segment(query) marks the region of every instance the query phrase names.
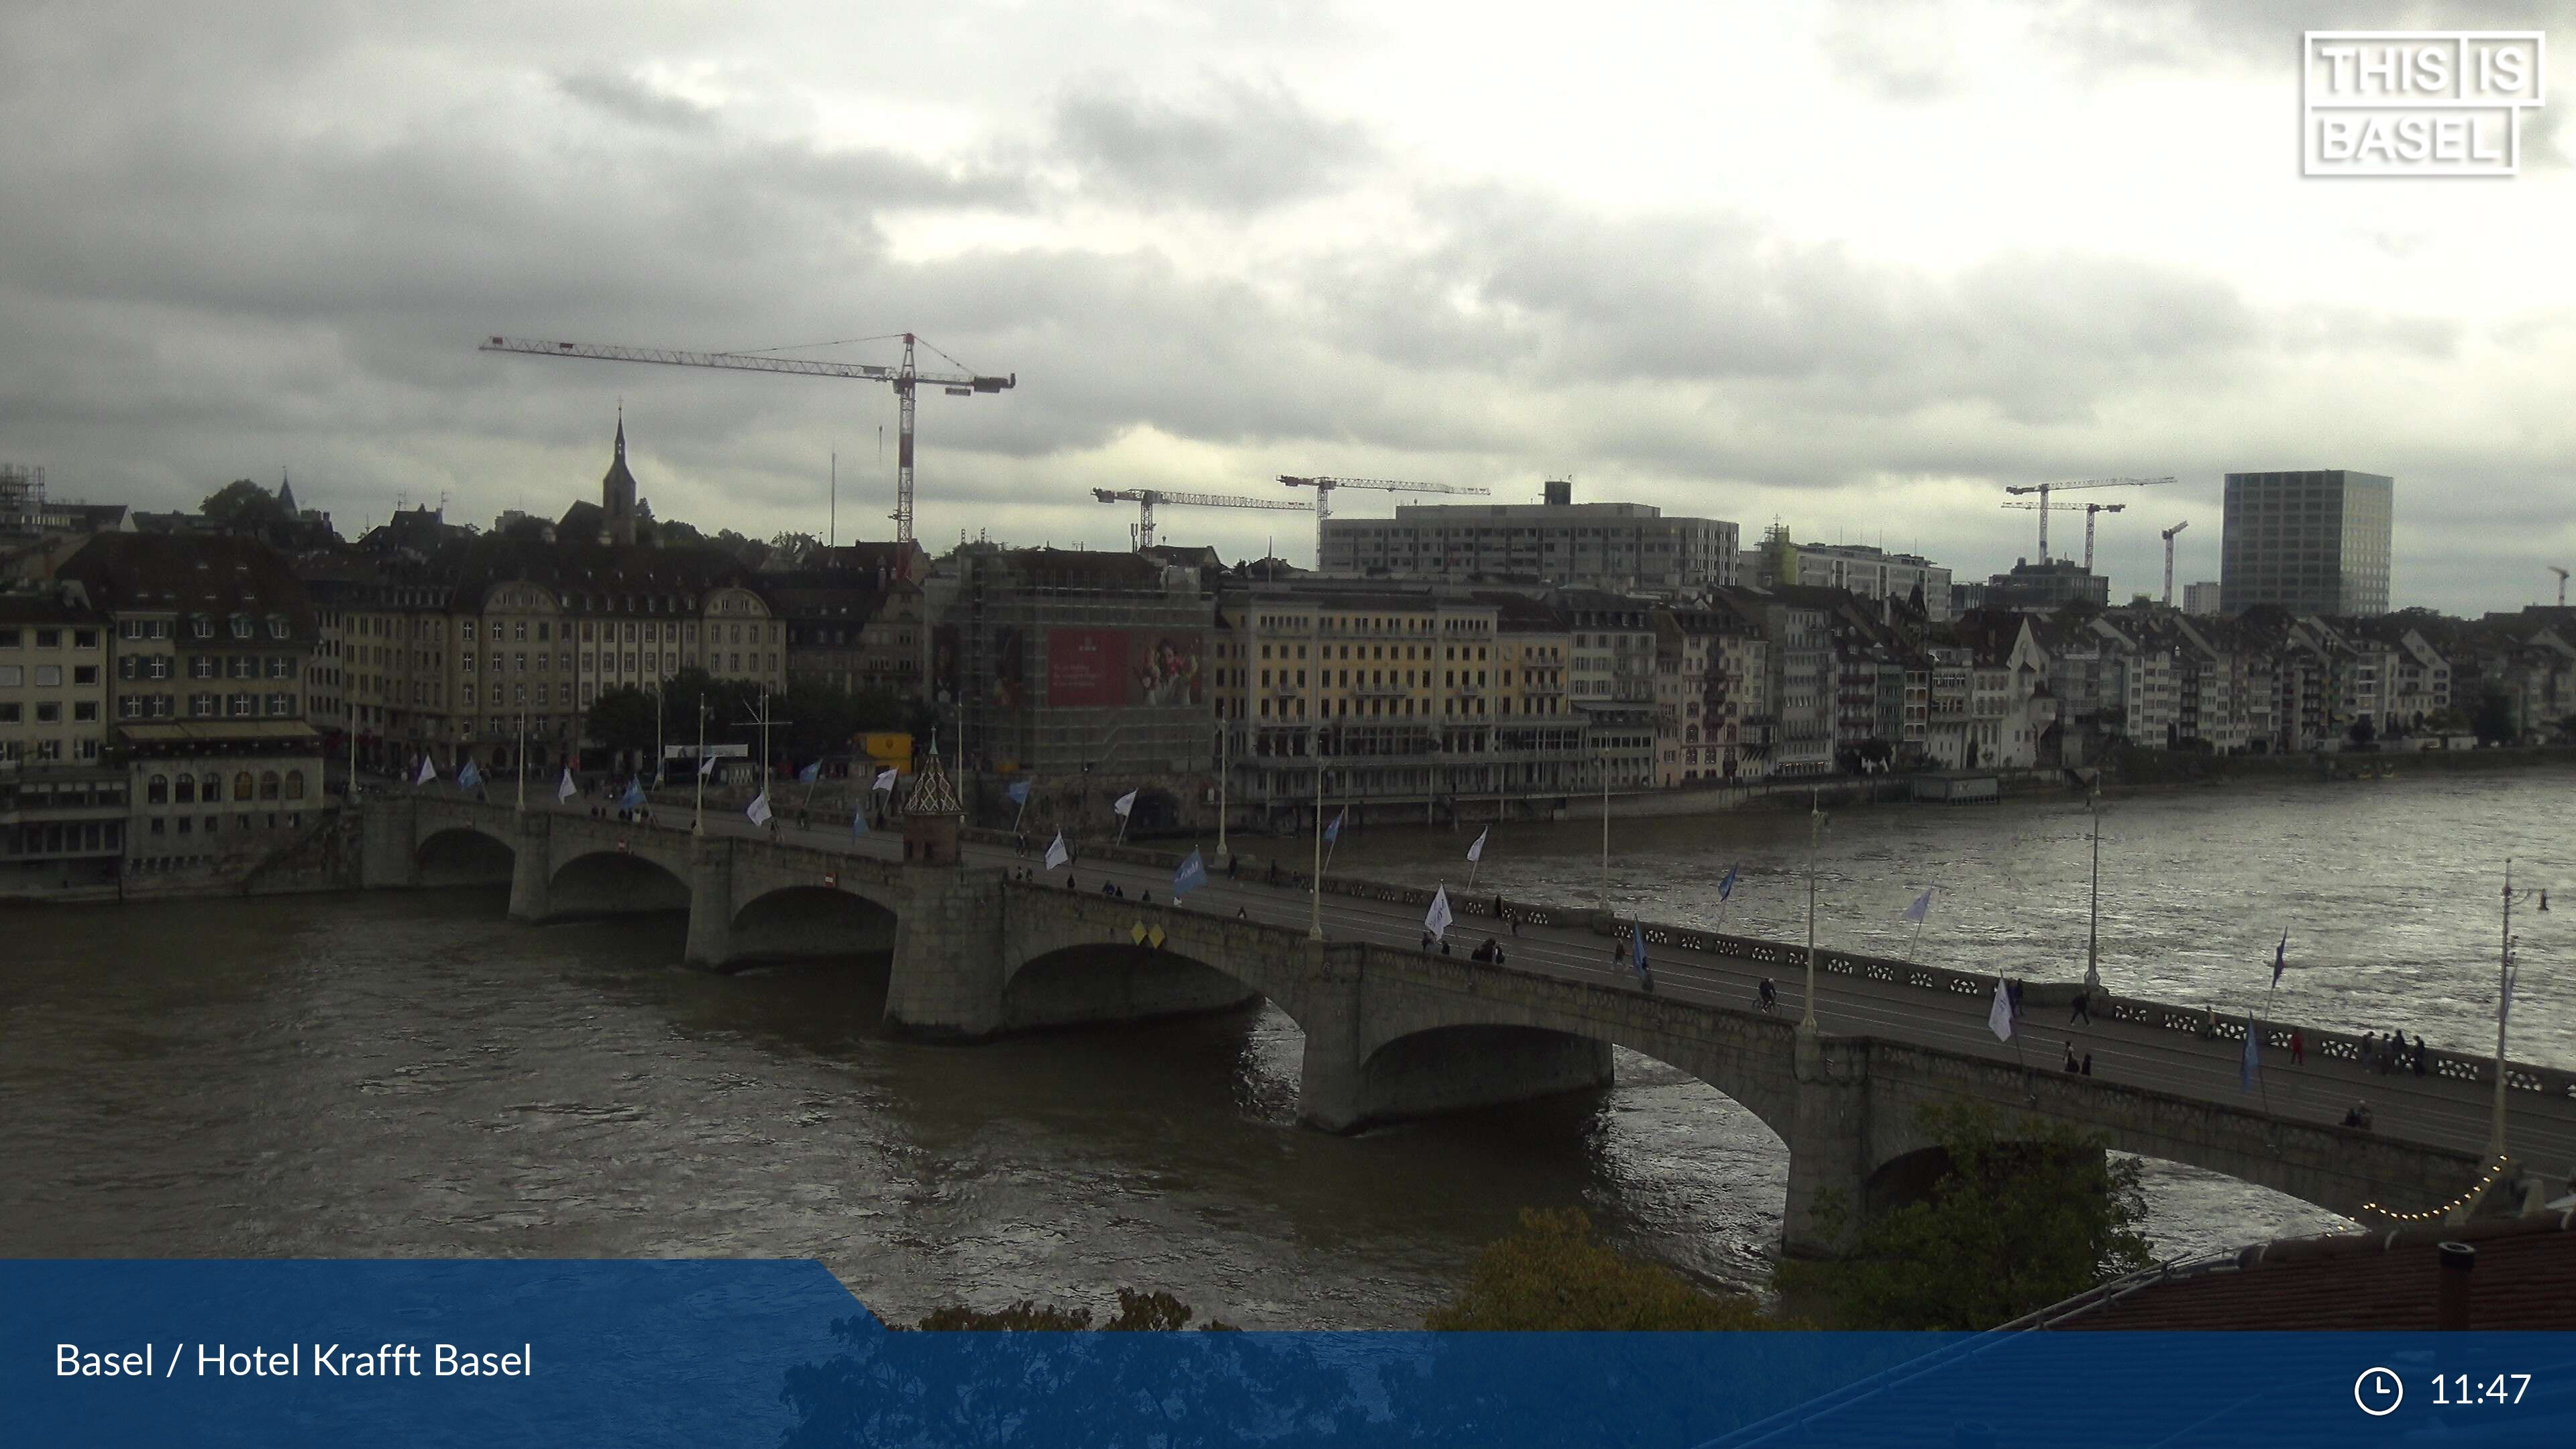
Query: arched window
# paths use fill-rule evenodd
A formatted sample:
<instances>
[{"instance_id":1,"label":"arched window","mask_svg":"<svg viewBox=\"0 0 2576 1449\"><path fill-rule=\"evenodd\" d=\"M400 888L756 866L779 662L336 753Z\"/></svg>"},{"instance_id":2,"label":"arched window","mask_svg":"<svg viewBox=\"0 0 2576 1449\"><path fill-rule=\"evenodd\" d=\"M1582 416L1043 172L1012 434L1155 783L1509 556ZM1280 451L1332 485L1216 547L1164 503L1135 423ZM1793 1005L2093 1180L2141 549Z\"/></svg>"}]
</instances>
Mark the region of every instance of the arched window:
<instances>
[{"instance_id":1,"label":"arched window","mask_svg":"<svg viewBox=\"0 0 2576 1449\"><path fill-rule=\"evenodd\" d=\"M149 778L147 786L147 803L159 804L168 802L169 781L167 776L157 774Z\"/></svg>"},{"instance_id":2,"label":"arched window","mask_svg":"<svg viewBox=\"0 0 2576 1449\"><path fill-rule=\"evenodd\" d=\"M260 781L260 800L277 800L280 794L280 775L274 771L263 772Z\"/></svg>"},{"instance_id":3,"label":"arched window","mask_svg":"<svg viewBox=\"0 0 2576 1449\"><path fill-rule=\"evenodd\" d=\"M175 798L178 803L194 803L196 798L196 782L194 778L183 774L177 778Z\"/></svg>"},{"instance_id":4,"label":"arched window","mask_svg":"<svg viewBox=\"0 0 2576 1449\"><path fill-rule=\"evenodd\" d=\"M255 778L249 771L245 770L235 775L232 798L236 801L249 801L255 799Z\"/></svg>"},{"instance_id":5,"label":"arched window","mask_svg":"<svg viewBox=\"0 0 2576 1449\"><path fill-rule=\"evenodd\" d=\"M290 801L298 801L304 799L306 790L305 777L300 770L289 770L284 776L284 798Z\"/></svg>"}]
</instances>

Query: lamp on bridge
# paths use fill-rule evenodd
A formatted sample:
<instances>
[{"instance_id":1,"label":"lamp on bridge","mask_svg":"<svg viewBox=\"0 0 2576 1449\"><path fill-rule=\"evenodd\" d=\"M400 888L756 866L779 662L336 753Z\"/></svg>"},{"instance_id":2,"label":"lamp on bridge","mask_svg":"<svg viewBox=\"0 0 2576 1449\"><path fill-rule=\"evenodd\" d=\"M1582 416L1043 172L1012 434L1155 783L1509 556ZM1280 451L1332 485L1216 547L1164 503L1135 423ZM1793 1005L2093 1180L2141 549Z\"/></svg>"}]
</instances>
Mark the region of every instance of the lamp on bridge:
<instances>
[{"instance_id":1,"label":"lamp on bridge","mask_svg":"<svg viewBox=\"0 0 2576 1449\"><path fill-rule=\"evenodd\" d=\"M2508 1070L2506 1050L2508 1020L2518 969L2513 953L2518 940L2511 927L2511 912L2516 902L2539 896L2539 910L2548 910L2546 889L2516 891L2512 883L2512 862L2508 857L2502 891L2502 914L2494 1094L2489 1151L2492 1158L2505 1158Z\"/></svg>"}]
</instances>

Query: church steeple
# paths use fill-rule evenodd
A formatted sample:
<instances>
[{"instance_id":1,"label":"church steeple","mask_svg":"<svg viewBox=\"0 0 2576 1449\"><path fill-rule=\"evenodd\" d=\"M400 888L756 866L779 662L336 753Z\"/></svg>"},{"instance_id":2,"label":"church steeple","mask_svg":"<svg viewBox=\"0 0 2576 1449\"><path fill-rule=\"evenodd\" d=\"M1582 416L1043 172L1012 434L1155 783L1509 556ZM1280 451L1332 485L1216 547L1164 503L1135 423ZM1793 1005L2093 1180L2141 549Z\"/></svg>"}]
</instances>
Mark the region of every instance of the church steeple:
<instances>
[{"instance_id":1,"label":"church steeple","mask_svg":"<svg viewBox=\"0 0 2576 1449\"><path fill-rule=\"evenodd\" d=\"M285 469L281 468L281 485L278 496L278 500L284 513L291 520L298 516L298 510Z\"/></svg>"},{"instance_id":2,"label":"church steeple","mask_svg":"<svg viewBox=\"0 0 2576 1449\"><path fill-rule=\"evenodd\" d=\"M611 467L604 476L602 486L602 543L632 546L636 541L636 482L628 468L621 405L618 414Z\"/></svg>"}]
</instances>

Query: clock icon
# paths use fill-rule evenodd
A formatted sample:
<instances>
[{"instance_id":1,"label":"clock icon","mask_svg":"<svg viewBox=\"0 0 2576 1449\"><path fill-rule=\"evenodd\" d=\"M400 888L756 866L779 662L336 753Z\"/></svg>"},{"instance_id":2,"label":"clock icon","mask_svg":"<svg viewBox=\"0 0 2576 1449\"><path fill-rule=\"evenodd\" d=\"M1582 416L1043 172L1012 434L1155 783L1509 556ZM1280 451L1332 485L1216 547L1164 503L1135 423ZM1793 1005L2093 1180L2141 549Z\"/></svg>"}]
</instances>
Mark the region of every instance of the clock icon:
<instances>
[{"instance_id":1,"label":"clock icon","mask_svg":"<svg viewBox=\"0 0 2576 1449\"><path fill-rule=\"evenodd\" d=\"M2394 1412L2402 1403L2403 1387L2398 1375L2387 1367L2373 1367L2362 1372L2356 1379L2353 1392L2356 1403L2362 1412L2373 1417L2383 1417Z\"/></svg>"}]
</instances>

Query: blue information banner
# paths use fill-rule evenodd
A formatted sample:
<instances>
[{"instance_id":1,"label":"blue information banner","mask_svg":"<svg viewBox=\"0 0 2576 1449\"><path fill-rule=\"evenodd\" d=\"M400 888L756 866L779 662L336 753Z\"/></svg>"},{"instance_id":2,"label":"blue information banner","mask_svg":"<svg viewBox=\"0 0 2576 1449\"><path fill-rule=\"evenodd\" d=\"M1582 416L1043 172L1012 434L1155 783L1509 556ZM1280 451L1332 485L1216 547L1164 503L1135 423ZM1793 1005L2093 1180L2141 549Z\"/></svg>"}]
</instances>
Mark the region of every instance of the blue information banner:
<instances>
[{"instance_id":1,"label":"blue information banner","mask_svg":"<svg viewBox=\"0 0 2576 1449\"><path fill-rule=\"evenodd\" d=\"M1474 1446L1478 1449L1959 1446L1963 1449L2440 1444L2533 1445L2576 1442L2576 1334L2186 1333L1906 1334L930 1333L886 1331L818 1263L762 1261L548 1262L15 1261L0 1264L0 1444L346 1446L861 1446Z\"/></svg>"}]
</instances>

